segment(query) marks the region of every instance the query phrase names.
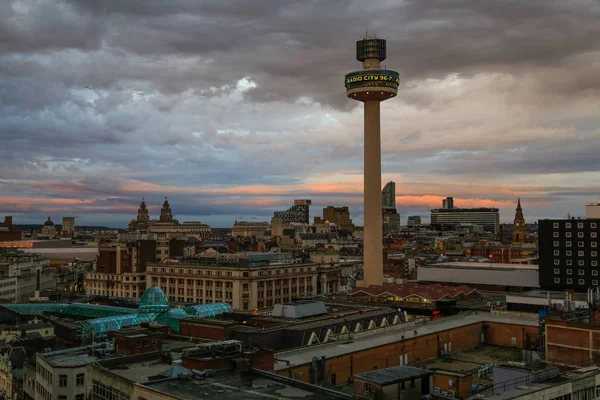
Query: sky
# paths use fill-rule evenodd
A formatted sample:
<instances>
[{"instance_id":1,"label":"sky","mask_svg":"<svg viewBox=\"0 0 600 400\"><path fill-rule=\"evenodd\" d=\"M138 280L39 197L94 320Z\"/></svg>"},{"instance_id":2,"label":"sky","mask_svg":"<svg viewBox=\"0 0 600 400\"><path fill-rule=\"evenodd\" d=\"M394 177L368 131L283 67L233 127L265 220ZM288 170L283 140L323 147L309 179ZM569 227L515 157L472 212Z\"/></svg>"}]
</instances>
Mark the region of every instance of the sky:
<instances>
[{"instance_id":1,"label":"sky","mask_svg":"<svg viewBox=\"0 0 600 400\"><path fill-rule=\"evenodd\" d=\"M595 0L434 0L322 1L83 0L5 0L0 2L0 215L12 215L15 223L42 223L49 215L57 223L64 216L75 216L77 225L124 227L135 216L142 197L156 219L166 195L179 221L201 221L216 227L231 227L235 220L268 221L274 211L287 209L295 198L312 198L311 216L318 216L325 205L349 206L354 222L362 225L363 117L361 104L345 97L344 74L362 68L355 58L355 42L368 34L387 39L386 67L400 72L399 96L382 104L382 183L396 181L397 205L404 224L408 215L420 215L428 221L429 209L441 206L442 197L453 196L457 207L496 206L504 222L511 221L520 196L527 223L541 218L585 215L584 204L600 201L600 4Z\"/></svg>"}]
</instances>

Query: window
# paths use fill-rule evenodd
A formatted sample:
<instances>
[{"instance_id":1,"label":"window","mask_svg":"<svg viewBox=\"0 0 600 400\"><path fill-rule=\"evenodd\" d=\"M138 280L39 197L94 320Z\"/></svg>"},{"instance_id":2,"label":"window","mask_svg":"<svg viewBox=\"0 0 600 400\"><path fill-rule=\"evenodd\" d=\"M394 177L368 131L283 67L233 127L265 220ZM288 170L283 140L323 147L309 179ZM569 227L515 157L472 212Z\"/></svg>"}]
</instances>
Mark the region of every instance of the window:
<instances>
[{"instance_id":1,"label":"window","mask_svg":"<svg viewBox=\"0 0 600 400\"><path fill-rule=\"evenodd\" d=\"M83 386L84 384L84 380L85 374L83 373L81 373L76 375L76 385L79 386Z\"/></svg>"},{"instance_id":2,"label":"window","mask_svg":"<svg viewBox=\"0 0 600 400\"><path fill-rule=\"evenodd\" d=\"M565 226L565 228L570 229L571 227L571 223L566 223Z\"/></svg>"},{"instance_id":3,"label":"window","mask_svg":"<svg viewBox=\"0 0 600 400\"><path fill-rule=\"evenodd\" d=\"M579 229L583 229L583 224L584 223L580 222L577 224L577 228Z\"/></svg>"},{"instance_id":4,"label":"window","mask_svg":"<svg viewBox=\"0 0 600 400\"><path fill-rule=\"evenodd\" d=\"M597 233L595 232L591 232L590 235L591 238L595 238L597 237Z\"/></svg>"},{"instance_id":5,"label":"window","mask_svg":"<svg viewBox=\"0 0 600 400\"><path fill-rule=\"evenodd\" d=\"M558 238L559 236L559 232L553 232L553 236L554 238Z\"/></svg>"},{"instance_id":6,"label":"window","mask_svg":"<svg viewBox=\"0 0 600 400\"><path fill-rule=\"evenodd\" d=\"M581 269L579 269L578 272L579 275L582 276L585 274L585 270Z\"/></svg>"},{"instance_id":7,"label":"window","mask_svg":"<svg viewBox=\"0 0 600 400\"><path fill-rule=\"evenodd\" d=\"M554 278L554 283L558 284L559 282L560 284L560 278Z\"/></svg>"},{"instance_id":8,"label":"window","mask_svg":"<svg viewBox=\"0 0 600 400\"><path fill-rule=\"evenodd\" d=\"M580 266L584 266L584 260L578 260L578 265Z\"/></svg>"},{"instance_id":9,"label":"window","mask_svg":"<svg viewBox=\"0 0 600 400\"><path fill-rule=\"evenodd\" d=\"M591 256L593 257L597 257L597 251L591 251Z\"/></svg>"},{"instance_id":10,"label":"window","mask_svg":"<svg viewBox=\"0 0 600 400\"><path fill-rule=\"evenodd\" d=\"M568 238L571 238L571 232L566 232L565 236Z\"/></svg>"},{"instance_id":11,"label":"window","mask_svg":"<svg viewBox=\"0 0 600 400\"><path fill-rule=\"evenodd\" d=\"M58 398L58 400L67 400L67 396L65 395L59 395Z\"/></svg>"},{"instance_id":12,"label":"window","mask_svg":"<svg viewBox=\"0 0 600 400\"><path fill-rule=\"evenodd\" d=\"M578 247L584 247L584 242L583 241L579 241L578 243Z\"/></svg>"},{"instance_id":13,"label":"window","mask_svg":"<svg viewBox=\"0 0 600 400\"><path fill-rule=\"evenodd\" d=\"M554 241L553 243L554 247L559 247L559 241Z\"/></svg>"},{"instance_id":14,"label":"window","mask_svg":"<svg viewBox=\"0 0 600 400\"><path fill-rule=\"evenodd\" d=\"M553 222L553 228L559 228L559 223L555 222L554 224Z\"/></svg>"},{"instance_id":15,"label":"window","mask_svg":"<svg viewBox=\"0 0 600 400\"><path fill-rule=\"evenodd\" d=\"M593 223L590 223L590 228L595 229L597 228L597 224L595 222L591 222Z\"/></svg>"},{"instance_id":16,"label":"window","mask_svg":"<svg viewBox=\"0 0 600 400\"><path fill-rule=\"evenodd\" d=\"M571 278L567 278L567 284L572 284L572 279Z\"/></svg>"},{"instance_id":17,"label":"window","mask_svg":"<svg viewBox=\"0 0 600 400\"><path fill-rule=\"evenodd\" d=\"M554 265L560 265L560 261L561 260L557 259L552 260L554 261Z\"/></svg>"},{"instance_id":18,"label":"window","mask_svg":"<svg viewBox=\"0 0 600 400\"><path fill-rule=\"evenodd\" d=\"M554 274L560 274L560 269L558 268L554 268Z\"/></svg>"},{"instance_id":19,"label":"window","mask_svg":"<svg viewBox=\"0 0 600 400\"><path fill-rule=\"evenodd\" d=\"M584 233L582 232L578 232L578 238L583 238L584 237Z\"/></svg>"},{"instance_id":20,"label":"window","mask_svg":"<svg viewBox=\"0 0 600 400\"><path fill-rule=\"evenodd\" d=\"M596 267L598 266L598 262L597 260L593 260L591 263L592 266Z\"/></svg>"},{"instance_id":21,"label":"window","mask_svg":"<svg viewBox=\"0 0 600 400\"><path fill-rule=\"evenodd\" d=\"M584 285L585 283L584 279L579 279L579 285Z\"/></svg>"},{"instance_id":22,"label":"window","mask_svg":"<svg viewBox=\"0 0 600 400\"><path fill-rule=\"evenodd\" d=\"M559 256L560 254L560 250L554 250L553 254L555 255L553 256Z\"/></svg>"},{"instance_id":23,"label":"window","mask_svg":"<svg viewBox=\"0 0 600 400\"><path fill-rule=\"evenodd\" d=\"M59 387L66 387L67 385L67 375L59 375Z\"/></svg>"},{"instance_id":24,"label":"window","mask_svg":"<svg viewBox=\"0 0 600 400\"><path fill-rule=\"evenodd\" d=\"M591 243L591 247L594 248L598 247L597 246L597 242L596 241L592 241Z\"/></svg>"},{"instance_id":25,"label":"window","mask_svg":"<svg viewBox=\"0 0 600 400\"><path fill-rule=\"evenodd\" d=\"M572 275L572 269L567 269L566 272L567 275Z\"/></svg>"},{"instance_id":26,"label":"window","mask_svg":"<svg viewBox=\"0 0 600 400\"><path fill-rule=\"evenodd\" d=\"M584 257L584 251L578 251L578 257Z\"/></svg>"},{"instance_id":27,"label":"window","mask_svg":"<svg viewBox=\"0 0 600 400\"><path fill-rule=\"evenodd\" d=\"M598 280L592 280L592 284L593 286L597 286L598 284Z\"/></svg>"},{"instance_id":28,"label":"window","mask_svg":"<svg viewBox=\"0 0 600 400\"><path fill-rule=\"evenodd\" d=\"M78 394L75 396L75 400L84 400L84 396L86 395L83 394Z\"/></svg>"},{"instance_id":29,"label":"window","mask_svg":"<svg viewBox=\"0 0 600 400\"><path fill-rule=\"evenodd\" d=\"M246 283L244 284L243 285L243 290L247 291L249 287L250 286Z\"/></svg>"},{"instance_id":30,"label":"window","mask_svg":"<svg viewBox=\"0 0 600 400\"><path fill-rule=\"evenodd\" d=\"M566 260L566 265L570 265L568 266L572 265L572 260Z\"/></svg>"},{"instance_id":31,"label":"window","mask_svg":"<svg viewBox=\"0 0 600 400\"><path fill-rule=\"evenodd\" d=\"M592 270L592 276L598 276L598 270Z\"/></svg>"},{"instance_id":32,"label":"window","mask_svg":"<svg viewBox=\"0 0 600 400\"><path fill-rule=\"evenodd\" d=\"M570 241L566 241L566 243L565 243L567 247L571 247L572 246L572 242Z\"/></svg>"},{"instance_id":33,"label":"window","mask_svg":"<svg viewBox=\"0 0 600 400\"><path fill-rule=\"evenodd\" d=\"M572 256L572 251L571 250L567 250L566 253L567 256Z\"/></svg>"}]
</instances>

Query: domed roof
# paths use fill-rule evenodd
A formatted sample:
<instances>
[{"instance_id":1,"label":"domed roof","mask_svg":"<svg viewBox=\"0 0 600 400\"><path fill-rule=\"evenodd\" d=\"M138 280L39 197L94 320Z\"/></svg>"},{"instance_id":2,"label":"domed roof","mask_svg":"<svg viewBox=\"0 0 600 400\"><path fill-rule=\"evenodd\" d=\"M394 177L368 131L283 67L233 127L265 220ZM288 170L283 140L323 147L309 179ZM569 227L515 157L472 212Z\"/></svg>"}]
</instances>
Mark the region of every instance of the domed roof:
<instances>
[{"instance_id":1,"label":"domed roof","mask_svg":"<svg viewBox=\"0 0 600 400\"><path fill-rule=\"evenodd\" d=\"M141 298L139 303L138 312L143 313L160 313L165 312L169 310L169 301L166 295L162 289L157 286L153 286L145 291Z\"/></svg>"},{"instance_id":2,"label":"domed roof","mask_svg":"<svg viewBox=\"0 0 600 400\"><path fill-rule=\"evenodd\" d=\"M54 223L52 222L50 217L48 217L48 219L44 224L44 226L54 226Z\"/></svg>"}]
</instances>

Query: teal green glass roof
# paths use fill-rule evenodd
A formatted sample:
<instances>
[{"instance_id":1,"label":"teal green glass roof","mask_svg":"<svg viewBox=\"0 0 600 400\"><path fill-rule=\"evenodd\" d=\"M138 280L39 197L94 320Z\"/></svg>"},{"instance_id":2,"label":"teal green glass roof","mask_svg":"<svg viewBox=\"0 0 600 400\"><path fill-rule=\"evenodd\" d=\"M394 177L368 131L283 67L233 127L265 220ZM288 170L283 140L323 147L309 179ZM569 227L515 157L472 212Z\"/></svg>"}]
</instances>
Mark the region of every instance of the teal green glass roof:
<instances>
[{"instance_id":1,"label":"teal green glass roof","mask_svg":"<svg viewBox=\"0 0 600 400\"><path fill-rule=\"evenodd\" d=\"M232 307L227 303L216 303L212 304L208 304L198 305L189 306L184 309L187 314L195 316L208 317L208 318L223 314L228 313L232 311Z\"/></svg>"},{"instance_id":2,"label":"teal green glass roof","mask_svg":"<svg viewBox=\"0 0 600 400\"><path fill-rule=\"evenodd\" d=\"M12 311L22 314L41 314L45 312L61 312L69 306L69 304L61 303L29 303L27 304L2 304L2 306Z\"/></svg>"},{"instance_id":3,"label":"teal green glass roof","mask_svg":"<svg viewBox=\"0 0 600 400\"><path fill-rule=\"evenodd\" d=\"M55 312L72 316L93 318L108 317L112 316L134 314L137 310L129 308L81 303L73 303L69 304L59 303L30 303L28 304L8 304L2 305L8 309L23 314L41 314L45 312Z\"/></svg>"},{"instance_id":4,"label":"teal green glass roof","mask_svg":"<svg viewBox=\"0 0 600 400\"><path fill-rule=\"evenodd\" d=\"M151 322L156 318L156 314L150 313L136 313L138 314L122 315L111 317L98 318L85 321L80 326L82 337L86 338L91 336L102 337L108 332L115 331L127 326L138 325L145 322Z\"/></svg>"},{"instance_id":5,"label":"teal green glass roof","mask_svg":"<svg viewBox=\"0 0 600 400\"><path fill-rule=\"evenodd\" d=\"M141 313L160 313L169 311L169 301L166 295L161 288L157 286L153 286L145 291L140 300L139 305L138 311Z\"/></svg>"},{"instance_id":6,"label":"teal green glass roof","mask_svg":"<svg viewBox=\"0 0 600 400\"><path fill-rule=\"evenodd\" d=\"M183 309L179 308L173 308L167 313L161 313L156 317L155 322L162 324L168 325L172 330L178 333L179 331L179 320L185 318L189 316Z\"/></svg>"}]
</instances>

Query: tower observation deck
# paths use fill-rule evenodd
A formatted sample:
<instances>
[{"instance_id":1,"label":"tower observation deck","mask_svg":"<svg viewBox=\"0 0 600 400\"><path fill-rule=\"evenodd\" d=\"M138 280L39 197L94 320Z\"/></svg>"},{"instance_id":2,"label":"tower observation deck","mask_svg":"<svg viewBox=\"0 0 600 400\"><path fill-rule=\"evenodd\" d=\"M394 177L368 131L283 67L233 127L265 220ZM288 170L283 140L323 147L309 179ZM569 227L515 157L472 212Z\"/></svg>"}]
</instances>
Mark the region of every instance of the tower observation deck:
<instances>
[{"instance_id":1,"label":"tower observation deck","mask_svg":"<svg viewBox=\"0 0 600 400\"><path fill-rule=\"evenodd\" d=\"M364 280L358 284L366 287L370 285L383 285L383 226L381 206L382 202L381 187L381 145L380 122L380 102L396 96L399 83L399 75L396 71L392 71L381 67L381 61L386 60L386 40L368 37L356 42L356 58L363 63L363 69L345 74L345 85L347 97L364 103L364 251Z\"/></svg>"}]
</instances>

